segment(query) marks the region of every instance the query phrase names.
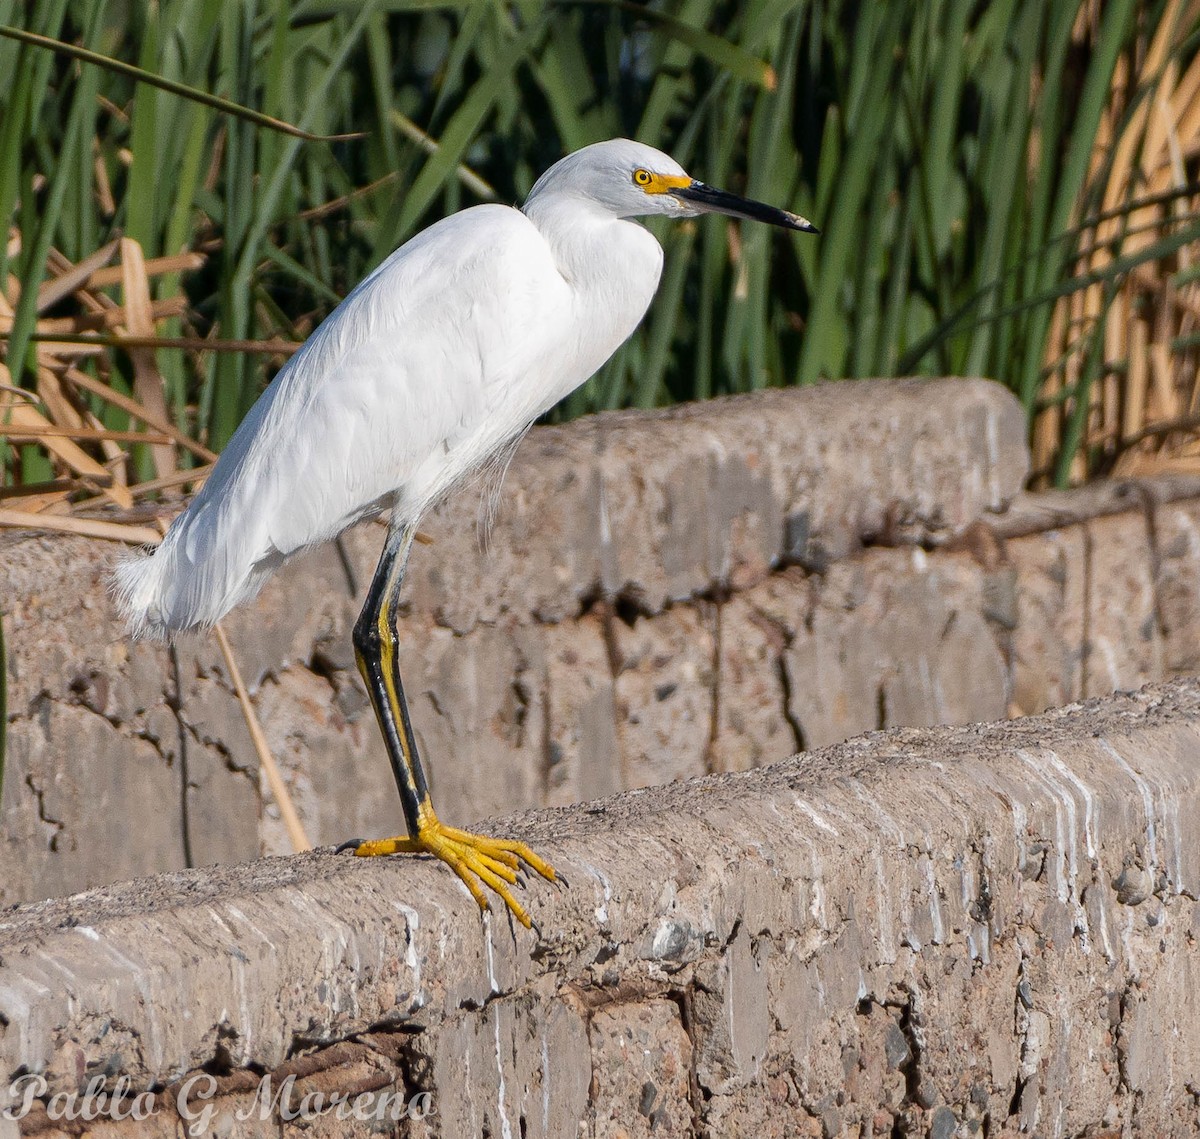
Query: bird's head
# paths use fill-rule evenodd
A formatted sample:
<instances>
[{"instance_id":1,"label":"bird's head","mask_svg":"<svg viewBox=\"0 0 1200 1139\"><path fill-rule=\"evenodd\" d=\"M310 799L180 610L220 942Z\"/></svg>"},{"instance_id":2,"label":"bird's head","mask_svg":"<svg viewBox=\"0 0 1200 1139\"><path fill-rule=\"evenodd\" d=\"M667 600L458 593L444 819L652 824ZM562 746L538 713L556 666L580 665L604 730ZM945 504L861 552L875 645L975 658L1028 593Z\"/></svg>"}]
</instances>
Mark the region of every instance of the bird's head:
<instances>
[{"instance_id":1,"label":"bird's head","mask_svg":"<svg viewBox=\"0 0 1200 1139\"><path fill-rule=\"evenodd\" d=\"M544 196L561 195L594 204L618 217L657 215L689 217L704 213L717 213L762 222L796 231L817 233L816 227L799 215L714 188L689 176L675 160L655 148L626 139L616 139L587 146L563 158L542 175L527 198L526 209Z\"/></svg>"}]
</instances>

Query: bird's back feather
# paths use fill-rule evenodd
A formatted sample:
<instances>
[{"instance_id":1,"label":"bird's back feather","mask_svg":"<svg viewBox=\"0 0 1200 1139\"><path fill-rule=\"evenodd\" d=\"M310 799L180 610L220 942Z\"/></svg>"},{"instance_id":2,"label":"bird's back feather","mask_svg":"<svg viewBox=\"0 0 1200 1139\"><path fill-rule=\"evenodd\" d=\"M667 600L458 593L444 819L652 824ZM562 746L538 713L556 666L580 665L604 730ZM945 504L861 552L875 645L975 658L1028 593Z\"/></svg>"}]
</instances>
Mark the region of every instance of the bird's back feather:
<instances>
[{"instance_id":1,"label":"bird's back feather","mask_svg":"<svg viewBox=\"0 0 1200 1139\"><path fill-rule=\"evenodd\" d=\"M437 223L401 247L350 294L289 361L240 425L203 488L151 556L134 556L116 569L117 600L134 633L159 637L215 623L233 606L255 594L272 571L292 554L333 537L358 520L389 508L411 522L454 483L590 375L632 331L654 292L660 261L644 297L620 300L628 312L614 313L605 326L580 332L588 299L564 279L550 243L526 216L506 206L477 206ZM618 222L650 240L642 228Z\"/></svg>"}]
</instances>

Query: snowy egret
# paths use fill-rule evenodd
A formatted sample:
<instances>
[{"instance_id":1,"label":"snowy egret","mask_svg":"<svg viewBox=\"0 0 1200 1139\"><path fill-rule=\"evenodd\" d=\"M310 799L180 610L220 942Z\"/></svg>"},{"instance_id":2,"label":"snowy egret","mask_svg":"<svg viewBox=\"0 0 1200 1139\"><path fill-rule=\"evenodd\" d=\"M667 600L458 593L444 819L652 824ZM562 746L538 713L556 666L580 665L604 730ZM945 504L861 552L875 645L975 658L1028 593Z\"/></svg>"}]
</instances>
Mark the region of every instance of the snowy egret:
<instances>
[{"instance_id":1,"label":"snowy egret","mask_svg":"<svg viewBox=\"0 0 1200 1139\"><path fill-rule=\"evenodd\" d=\"M497 893L522 925L532 924L511 891L522 863L553 882L555 871L523 842L496 839L444 826L432 808L408 713L397 660L395 612L417 522L429 505L593 374L634 330L649 306L660 278L663 253L653 234L629 219L650 214L683 218L711 211L810 233L816 227L793 213L719 191L689 177L673 158L629 139L587 146L557 162L537 181L521 210L494 204L471 207L429 227L397 250L351 292L282 369L237 430L206 483L151 556L136 555L116 568L117 598L134 635L160 637L211 626L235 605L251 597L285 560L369 517L390 511L390 524L380 561L353 634L356 657L383 735L401 798L408 835L355 844L360 857L412 851L435 854L455 871L483 910L489 908L484 886Z\"/></svg>"}]
</instances>

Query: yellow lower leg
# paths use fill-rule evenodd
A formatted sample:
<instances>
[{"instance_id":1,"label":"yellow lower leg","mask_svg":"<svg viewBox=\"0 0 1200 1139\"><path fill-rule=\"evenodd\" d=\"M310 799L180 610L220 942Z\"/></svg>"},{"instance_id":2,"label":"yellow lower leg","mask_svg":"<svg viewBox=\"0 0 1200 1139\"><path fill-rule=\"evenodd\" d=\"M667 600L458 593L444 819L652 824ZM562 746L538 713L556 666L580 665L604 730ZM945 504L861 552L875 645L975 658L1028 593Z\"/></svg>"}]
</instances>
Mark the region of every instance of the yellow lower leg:
<instances>
[{"instance_id":1,"label":"yellow lower leg","mask_svg":"<svg viewBox=\"0 0 1200 1139\"><path fill-rule=\"evenodd\" d=\"M412 526L394 518L365 604L353 631L356 658L380 726L401 799L409 835L359 843L354 854L365 857L402 853L430 853L445 862L462 880L482 910L489 910L485 887L499 895L517 920L529 929L533 923L511 893L522 862L549 881L556 881L555 871L523 842L499 840L444 826L433 810L409 719L398 667L394 616L413 532Z\"/></svg>"},{"instance_id":2,"label":"yellow lower leg","mask_svg":"<svg viewBox=\"0 0 1200 1139\"><path fill-rule=\"evenodd\" d=\"M498 894L517 920L528 929L532 924L528 914L513 896L509 887L517 882L517 870L523 862L547 880L555 881L555 870L522 842L497 839L442 825L427 800L420 807L418 831L416 837L400 836L361 843L353 852L360 857L372 857L400 853L429 853L446 863L462 880L482 910L487 911L490 907L480 883Z\"/></svg>"}]
</instances>

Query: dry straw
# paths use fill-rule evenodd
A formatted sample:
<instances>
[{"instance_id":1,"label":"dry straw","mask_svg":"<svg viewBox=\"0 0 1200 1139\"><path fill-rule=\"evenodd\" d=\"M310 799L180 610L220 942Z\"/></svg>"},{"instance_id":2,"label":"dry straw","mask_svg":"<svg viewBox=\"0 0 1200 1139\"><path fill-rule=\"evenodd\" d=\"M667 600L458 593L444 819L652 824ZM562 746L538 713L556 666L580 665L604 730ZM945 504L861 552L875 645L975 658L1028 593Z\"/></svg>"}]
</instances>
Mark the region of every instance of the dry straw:
<instances>
[{"instance_id":1,"label":"dry straw","mask_svg":"<svg viewBox=\"0 0 1200 1139\"><path fill-rule=\"evenodd\" d=\"M1044 378L1032 438L1035 470L1048 480L1058 467L1067 477L1058 481L1080 482L1099 473L1146 475L1162 471L1200 472L1200 387L1195 350L1200 337L1200 271L1193 243L1187 242L1112 276L1117 261L1133 263L1158 244L1166 246L1200 210L1200 197L1189 169L1200 156L1200 54L1183 66L1183 48L1200 21L1200 3L1170 0L1141 58L1119 57L1091 155L1088 183L1100 196L1099 223L1083 228L1073 275L1093 283L1056 301L1044 357ZM1080 14L1076 38L1086 40L1094 11L1087 5Z\"/></svg>"},{"instance_id":2,"label":"dry straw","mask_svg":"<svg viewBox=\"0 0 1200 1139\"><path fill-rule=\"evenodd\" d=\"M170 423L154 343L156 321L183 309L183 296L151 302L150 277L199 267L204 259L191 254L148 261L135 241L124 239L107 246L78 266L54 256L38 304L38 311L68 298L75 299L80 316L37 323L38 378L35 393L14 386L4 364L0 364L0 442L41 446L57 472L54 479L4 489L0 504L0 526L85 536L142 545L159 542L163 517L179 508L162 494L200 485L217 456ZM219 625L214 631L271 794L278 807L293 850L312 849L286 783L271 752L224 630ZM134 397L127 396L76 367L86 333L99 326L140 337L138 347L130 349L135 374ZM84 392L116 406L146 427L143 432L106 429L86 407ZM130 455L124 447L134 443L152 446L157 479L131 484L126 481ZM0 333L11 327L13 309L10 300L0 293ZM121 283L123 300L119 305L100 290ZM204 465L186 470L177 469L181 454L200 460ZM202 340L188 344L194 351L207 348ZM106 267L115 254L120 259L112 271ZM73 341L53 340L63 334L80 338Z\"/></svg>"}]
</instances>

